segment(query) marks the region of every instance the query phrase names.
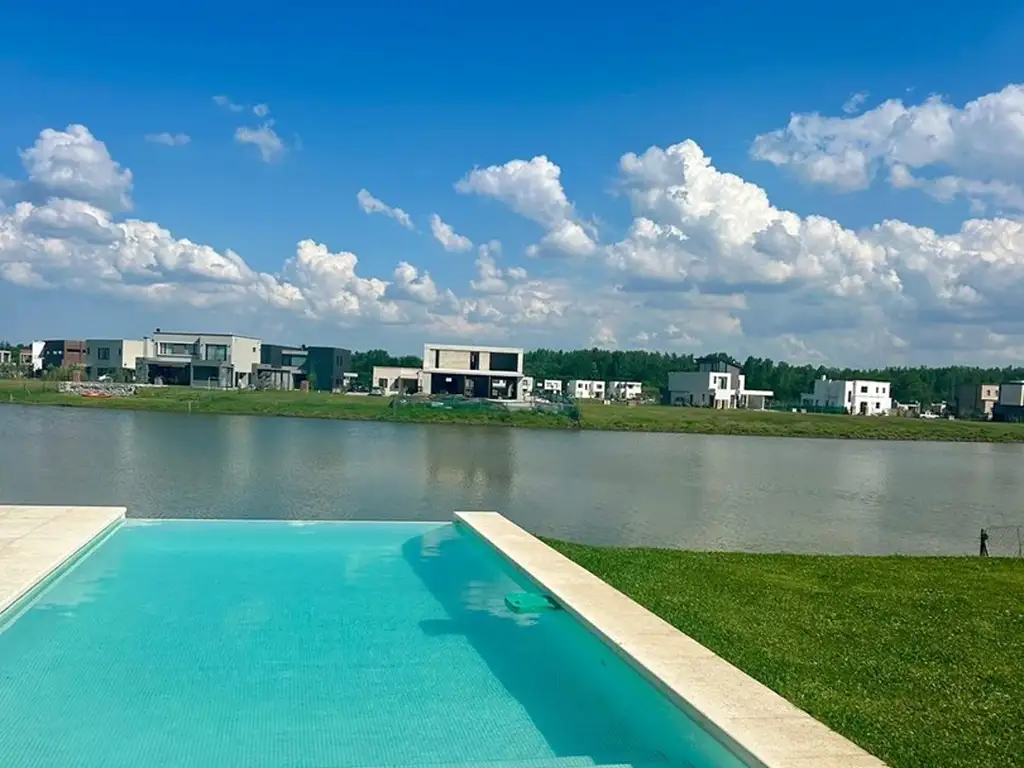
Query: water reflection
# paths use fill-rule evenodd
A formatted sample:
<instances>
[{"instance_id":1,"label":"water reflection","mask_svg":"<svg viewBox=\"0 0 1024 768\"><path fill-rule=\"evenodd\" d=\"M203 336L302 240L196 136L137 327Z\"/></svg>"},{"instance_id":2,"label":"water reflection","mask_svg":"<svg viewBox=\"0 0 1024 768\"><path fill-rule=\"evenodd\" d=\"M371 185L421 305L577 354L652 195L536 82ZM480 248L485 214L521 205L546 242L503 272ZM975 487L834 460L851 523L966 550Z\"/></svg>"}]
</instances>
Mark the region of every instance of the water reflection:
<instances>
[{"instance_id":1,"label":"water reflection","mask_svg":"<svg viewBox=\"0 0 1024 768\"><path fill-rule=\"evenodd\" d=\"M813 440L501 429L244 417L227 417L4 406L0 410L0 503L127 505L134 517L446 520L457 509L497 509L537 533L597 543L765 551L972 553L981 526L1019 523L1024 446Z\"/></svg>"}]
</instances>

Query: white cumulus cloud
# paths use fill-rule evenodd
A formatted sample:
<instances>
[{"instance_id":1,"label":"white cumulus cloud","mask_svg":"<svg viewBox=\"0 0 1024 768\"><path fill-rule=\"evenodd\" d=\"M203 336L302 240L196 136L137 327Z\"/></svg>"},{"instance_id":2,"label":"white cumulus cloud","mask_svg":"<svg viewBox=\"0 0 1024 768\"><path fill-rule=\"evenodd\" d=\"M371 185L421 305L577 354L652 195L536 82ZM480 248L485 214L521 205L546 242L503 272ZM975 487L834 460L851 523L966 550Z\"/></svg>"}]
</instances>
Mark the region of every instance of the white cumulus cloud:
<instances>
[{"instance_id":1,"label":"white cumulus cloud","mask_svg":"<svg viewBox=\"0 0 1024 768\"><path fill-rule=\"evenodd\" d=\"M540 224L547 232L540 244L531 249L532 256L547 252L584 256L594 253L596 245L592 236L577 220L573 205L569 201L561 184L561 168L544 156L538 156L528 161L516 159L503 164L474 169L456 184L456 191L466 194L475 194L498 199L517 213Z\"/></svg>"},{"instance_id":2,"label":"white cumulus cloud","mask_svg":"<svg viewBox=\"0 0 1024 768\"><path fill-rule=\"evenodd\" d=\"M363 211L368 214L381 214L390 217L406 228L412 230L414 226L410 216L405 211L400 208L390 206L375 197L365 189L360 189L356 196L358 204Z\"/></svg>"},{"instance_id":3,"label":"white cumulus cloud","mask_svg":"<svg viewBox=\"0 0 1024 768\"><path fill-rule=\"evenodd\" d=\"M465 252L472 248L472 241L467 237L457 234L451 225L444 222L438 214L435 213L431 215L430 223L432 236L443 246L446 251L453 252Z\"/></svg>"},{"instance_id":4,"label":"white cumulus cloud","mask_svg":"<svg viewBox=\"0 0 1024 768\"><path fill-rule=\"evenodd\" d=\"M888 177L897 182L914 176L931 166L943 171L938 179L926 179L916 185L935 197L964 195L983 204L987 201L1016 209L1021 199L1020 185L1024 180L1024 85L1010 84L997 92L986 94L959 107L936 95L912 106L893 98L857 116L830 117L815 113L794 114L785 127L756 137L750 150L753 157L790 170L801 179L843 191L866 189L883 169L901 169Z\"/></svg>"}]
</instances>

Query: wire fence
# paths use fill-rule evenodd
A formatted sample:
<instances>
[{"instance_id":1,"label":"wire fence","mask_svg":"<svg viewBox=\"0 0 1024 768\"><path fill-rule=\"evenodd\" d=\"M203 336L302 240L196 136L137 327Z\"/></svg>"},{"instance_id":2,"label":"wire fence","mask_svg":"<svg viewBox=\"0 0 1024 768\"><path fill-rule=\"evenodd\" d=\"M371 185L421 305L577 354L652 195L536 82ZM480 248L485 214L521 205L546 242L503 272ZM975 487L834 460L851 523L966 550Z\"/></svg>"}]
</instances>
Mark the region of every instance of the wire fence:
<instances>
[{"instance_id":1,"label":"wire fence","mask_svg":"<svg viewBox=\"0 0 1024 768\"><path fill-rule=\"evenodd\" d=\"M1000 526L990 526L981 530L979 545L979 554L984 557L1013 557L1020 558L1024 557L1024 525L1004 525Z\"/></svg>"}]
</instances>

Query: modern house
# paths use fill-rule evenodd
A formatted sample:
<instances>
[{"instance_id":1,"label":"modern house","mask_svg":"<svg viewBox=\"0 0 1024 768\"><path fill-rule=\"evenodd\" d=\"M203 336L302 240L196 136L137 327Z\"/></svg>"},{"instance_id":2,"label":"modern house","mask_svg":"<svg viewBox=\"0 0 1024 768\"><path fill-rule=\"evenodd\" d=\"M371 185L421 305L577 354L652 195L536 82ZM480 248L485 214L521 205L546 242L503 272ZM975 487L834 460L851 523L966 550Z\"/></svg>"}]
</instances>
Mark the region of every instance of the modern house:
<instances>
[{"instance_id":1,"label":"modern house","mask_svg":"<svg viewBox=\"0 0 1024 768\"><path fill-rule=\"evenodd\" d=\"M386 395L415 394L420 391L420 381L423 371L417 368L389 366L374 366L372 373L372 389L379 389L381 393Z\"/></svg>"},{"instance_id":2,"label":"modern house","mask_svg":"<svg viewBox=\"0 0 1024 768\"><path fill-rule=\"evenodd\" d=\"M640 399L642 392L642 383L638 381L609 381L607 391L609 398L617 400L631 400Z\"/></svg>"},{"instance_id":3,"label":"modern house","mask_svg":"<svg viewBox=\"0 0 1024 768\"><path fill-rule=\"evenodd\" d=\"M310 390L326 391L342 391L348 389L350 379L351 351L343 348L301 345L301 347L270 344L262 344L260 355L260 361L256 368L254 386L263 389L276 389L289 390L302 388L305 382Z\"/></svg>"},{"instance_id":4,"label":"modern house","mask_svg":"<svg viewBox=\"0 0 1024 768\"><path fill-rule=\"evenodd\" d=\"M0 365L9 365L12 361L12 354L11 349L0 349Z\"/></svg>"},{"instance_id":5,"label":"modern house","mask_svg":"<svg viewBox=\"0 0 1024 768\"><path fill-rule=\"evenodd\" d=\"M604 381L592 380L570 380L567 385L567 394L574 399L597 399L604 400L606 395L606 384Z\"/></svg>"},{"instance_id":6,"label":"modern house","mask_svg":"<svg viewBox=\"0 0 1024 768\"><path fill-rule=\"evenodd\" d=\"M328 346L306 346L307 360L306 366L310 389L319 391L336 392L345 391L347 384L346 375L351 369L351 353L350 349Z\"/></svg>"},{"instance_id":7,"label":"modern house","mask_svg":"<svg viewBox=\"0 0 1024 768\"><path fill-rule=\"evenodd\" d=\"M852 414L861 415L888 415L893 407L889 382L866 380L831 380L824 376L814 382L814 392L802 395L802 403L818 407L841 408Z\"/></svg>"},{"instance_id":8,"label":"modern house","mask_svg":"<svg viewBox=\"0 0 1024 768\"><path fill-rule=\"evenodd\" d=\"M23 347L18 350L18 358L17 362L20 368L31 368L33 363L33 351L32 347Z\"/></svg>"},{"instance_id":9,"label":"modern house","mask_svg":"<svg viewBox=\"0 0 1024 768\"><path fill-rule=\"evenodd\" d=\"M133 379L136 373L138 360L152 355L151 340L107 339L87 339L86 344L86 354L84 364L85 379L96 380L105 376L114 376L126 371L128 380Z\"/></svg>"},{"instance_id":10,"label":"modern house","mask_svg":"<svg viewBox=\"0 0 1024 768\"><path fill-rule=\"evenodd\" d=\"M728 409L738 408L763 410L774 395L774 391L747 389L745 375L738 366L715 358L704 358L698 361L698 371L682 372L670 372L668 378L669 404L676 405Z\"/></svg>"},{"instance_id":11,"label":"modern house","mask_svg":"<svg viewBox=\"0 0 1024 768\"><path fill-rule=\"evenodd\" d=\"M1024 381L1011 381L1000 385L999 400L997 404L993 406L993 419L997 421L1020 423L1024 421Z\"/></svg>"},{"instance_id":12,"label":"modern house","mask_svg":"<svg viewBox=\"0 0 1024 768\"><path fill-rule=\"evenodd\" d=\"M524 353L523 348L452 345L428 343L424 349L421 389L424 394L450 394L470 397L509 400L518 400L523 375Z\"/></svg>"},{"instance_id":13,"label":"modern house","mask_svg":"<svg viewBox=\"0 0 1024 768\"><path fill-rule=\"evenodd\" d=\"M253 385L258 389L292 390L302 388L303 383L309 380L306 370L307 354L305 348L263 343L260 352L260 361L256 368Z\"/></svg>"},{"instance_id":14,"label":"modern house","mask_svg":"<svg viewBox=\"0 0 1024 768\"><path fill-rule=\"evenodd\" d=\"M546 395L550 395L561 394L563 390L563 382L559 380L544 379L542 383L541 390Z\"/></svg>"},{"instance_id":15,"label":"modern house","mask_svg":"<svg viewBox=\"0 0 1024 768\"><path fill-rule=\"evenodd\" d=\"M999 401L1001 387L997 384L965 384L957 387L955 401L956 417L961 418L980 418L991 419L993 408Z\"/></svg>"},{"instance_id":16,"label":"modern house","mask_svg":"<svg viewBox=\"0 0 1024 768\"><path fill-rule=\"evenodd\" d=\"M136 371L136 380L143 383L166 384L227 389L232 388L245 388L255 384L255 372L260 363L262 343L259 339L232 334L165 332L158 329L149 341L150 347L147 356L139 359Z\"/></svg>"},{"instance_id":17,"label":"modern house","mask_svg":"<svg viewBox=\"0 0 1024 768\"><path fill-rule=\"evenodd\" d=\"M33 353L39 344L39 370L46 370L54 368L67 367L84 368L86 360L86 341L80 340L53 339L39 342L33 342Z\"/></svg>"},{"instance_id":18,"label":"modern house","mask_svg":"<svg viewBox=\"0 0 1024 768\"><path fill-rule=\"evenodd\" d=\"M535 381L533 377L524 375L520 380L519 391L519 399L525 401L533 399L534 393Z\"/></svg>"}]
</instances>

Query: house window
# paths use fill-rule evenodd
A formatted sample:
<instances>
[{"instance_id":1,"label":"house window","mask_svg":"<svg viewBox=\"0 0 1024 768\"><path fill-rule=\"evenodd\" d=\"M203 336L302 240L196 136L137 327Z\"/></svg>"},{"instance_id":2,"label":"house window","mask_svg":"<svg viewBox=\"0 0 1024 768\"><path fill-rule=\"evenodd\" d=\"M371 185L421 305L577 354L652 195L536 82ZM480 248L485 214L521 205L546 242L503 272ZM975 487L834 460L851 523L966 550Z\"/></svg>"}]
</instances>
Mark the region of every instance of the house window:
<instances>
[{"instance_id":1,"label":"house window","mask_svg":"<svg viewBox=\"0 0 1024 768\"><path fill-rule=\"evenodd\" d=\"M470 353L469 366L471 370L479 370L480 366L480 353L475 351Z\"/></svg>"},{"instance_id":2,"label":"house window","mask_svg":"<svg viewBox=\"0 0 1024 768\"><path fill-rule=\"evenodd\" d=\"M227 345L221 345L207 344L205 348L205 360L211 361L222 362L227 361L227 356L228 352Z\"/></svg>"},{"instance_id":3,"label":"house window","mask_svg":"<svg viewBox=\"0 0 1024 768\"><path fill-rule=\"evenodd\" d=\"M865 394L868 392L868 388L866 385L862 385L860 389L860 392Z\"/></svg>"},{"instance_id":4,"label":"house window","mask_svg":"<svg viewBox=\"0 0 1024 768\"><path fill-rule=\"evenodd\" d=\"M846 399L847 403L851 402L852 400L852 391L847 391L847 395Z\"/></svg>"},{"instance_id":5,"label":"house window","mask_svg":"<svg viewBox=\"0 0 1024 768\"><path fill-rule=\"evenodd\" d=\"M110 360L110 347L97 347L97 359L102 360Z\"/></svg>"},{"instance_id":6,"label":"house window","mask_svg":"<svg viewBox=\"0 0 1024 768\"><path fill-rule=\"evenodd\" d=\"M158 354L165 356L191 356L193 349L192 344L180 343L174 343L162 342L158 344Z\"/></svg>"}]
</instances>

